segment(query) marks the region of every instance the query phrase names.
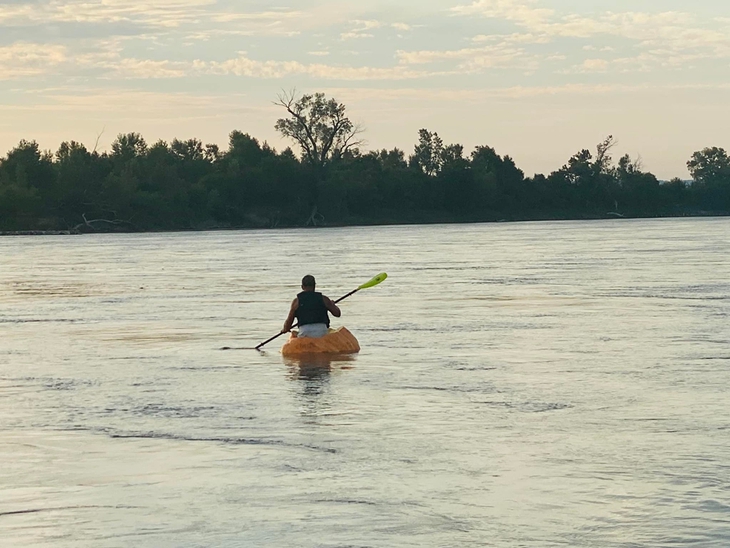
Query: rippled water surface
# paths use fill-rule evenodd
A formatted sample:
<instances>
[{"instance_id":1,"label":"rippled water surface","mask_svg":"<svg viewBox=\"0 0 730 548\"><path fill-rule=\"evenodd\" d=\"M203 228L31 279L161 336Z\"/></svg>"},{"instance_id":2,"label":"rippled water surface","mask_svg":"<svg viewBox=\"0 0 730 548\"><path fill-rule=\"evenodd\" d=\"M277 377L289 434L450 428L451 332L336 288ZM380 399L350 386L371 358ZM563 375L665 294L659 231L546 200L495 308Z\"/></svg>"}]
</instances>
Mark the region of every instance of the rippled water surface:
<instances>
[{"instance_id":1,"label":"rippled water surface","mask_svg":"<svg viewBox=\"0 0 730 548\"><path fill-rule=\"evenodd\" d=\"M730 219L571 222L61 237L6 237L0 246L0 545L25 547L371 547L430 546L560 547L730 546ZM284 362L277 340L263 354L250 350L219 351L221 346L252 346L279 330L303 274L316 274L321 290L335 299L382 271L391 278L344 301L342 322L359 338L363 351L352 360Z\"/></svg>"}]
</instances>

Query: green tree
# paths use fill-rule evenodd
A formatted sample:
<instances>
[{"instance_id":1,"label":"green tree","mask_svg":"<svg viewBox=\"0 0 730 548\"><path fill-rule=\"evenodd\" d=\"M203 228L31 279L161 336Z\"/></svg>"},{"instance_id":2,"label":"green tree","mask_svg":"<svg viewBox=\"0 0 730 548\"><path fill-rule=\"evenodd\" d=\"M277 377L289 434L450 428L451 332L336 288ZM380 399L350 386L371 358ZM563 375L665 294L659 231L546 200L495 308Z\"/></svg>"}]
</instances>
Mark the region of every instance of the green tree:
<instances>
[{"instance_id":1,"label":"green tree","mask_svg":"<svg viewBox=\"0 0 730 548\"><path fill-rule=\"evenodd\" d=\"M95 216L98 212L92 212L93 206L97 202L101 188L101 182L108 173L106 167L96 153L90 153L83 144L73 141L61 143L56 153L56 161L55 165L57 181L56 190L53 196L54 204L58 215L64 220L64 224L70 227L82 222L84 213L88 211Z\"/></svg>"},{"instance_id":2,"label":"green tree","mask_svg":"<svg viewBox=\"0 0 730 548\"><path fill-rule=\"evenodd\" d=\"M435 176L441 169L444 159L443 155L444 149L442 140L436 132L431 132L426 129L419 129L419 142L415 146L413 155L409 159L410 166L421 171L428 176Z\"/></svg>"},{"instance_id":3,"label":"green tree","mask_svg":"<svg viewBox=\"0 0 730 548\"><path fill-rule=\"evenodd\" d=\"M710 147L694 153L692 157L687 163L688 168L695 184L693 189L696 196L697 203L705 209L712 211L724 210L730 207L730 159L724 148Z\"/></svg>"},{"instance_id":4,"label":"green tree","mask_svg":"<svg viewBox=\"0 0 730 548\"><path fill-rule=\"evenodd\" d=\"M132 132L127 134L119 134L116 139L112 144L112 156L122 161L127 161L139 156L143 156L147 151L147 144L141 134Z\"/></svg>"},{"instance_id":5,"label":"green tree","mask_svg":"<svg viewBox=\"0 0 730 548\"><path fill-rule=\"evenodd\" d=\"M640 160L632 161L628 154L621 157L614 171L616 179L621 191L620 196L616 201L616 209L628 208L630 212L656 213L666 205L661 195L659 182L653 174L643 172Z\"/></svg>"},{"instance_id":6,"label":"green tree","mask_svg":"<svg viewBox=\"0 0 730 548\"><path fill-rule=\"evenodd\" d=\"M694 153L691 159L687 162L687 166L692 177L696 183L710 185L715 183L726 184L730 184L730 159L727 153L723 148L711 147Z\"/></svg>"},{"instance_id":7,"label":"green tree","mask_svg":"<svg viewBox=\"0 0 730 548\"><path fill-rule=\"evenodd\" d=\"M669 211L675 213L683 212L689 202L688 193L688 186L686 182L679 178L674 178L664 184L660 183L660 187L662 195L663 201L666 205Z\"/></svg>"},{"instance_id":8,"label":"green tree","mask_svg":"<svg viewBox=\"0 0 730 548\"><path fill-rule=\"evenodd\" d=\"M52 162L52 155L47 152L42 152L35 141L21 140L17 147L8 152L5 158L0 161L0 224L7 229L55 228L52 213L52 196L55 191L56 180Z\"/></svg>"},{"instance_id":9,"label":"green tree","mask_svg":"<svg viewBox=\"0 0 730 548\"><path fill-rule=\"evenodd\" d=\"M229 136L229 149L226 155L228 160L235 163L237 167L253 167L259 165L265 154L258 140L247 133L245 134L235 129Z\"/></svg>"},{"instance_id":10,"label":"green tree","mask_svg":"<svg viewBox=\"0 0 730 548\"><path fill-rule=\"evenodd\" d=\"M492 213L500 212L502 216L512 214L525 207L529 198L526 194L524 186L524 174L515 164L512 158L507 155L502 157L490 146L478 146L471 154L470 161L475 180L474 200L481 202L482 206Z\"/></svg>"},{"instance_id":11,"label":"green tree","mask_svg":"<svg viewBox=\"0 0 730 548\"><path fill-rule=\"evenodd\" d=\"M332 98L328 99L323 93L306 94L298 98L295 92L280 94L275 104L286 110L288 116L277 120L275 127L282 135L295 141L301 150L303 159L313 171L308 188L310 211L306 224L316 224L321 216L318 212L319 188L327 176L326 171L330 164L339 160L349 151L355 149L364 142L358 137L363 131L361 127L351 121L347 115L345 105Z\"/></svg>"},{"instance_id":12,"label":"green tree","mask_svg":"<svg viewBox=\"0 0 730 548\"><path fill-rule=\"evenodd\" d=\"M333 98L327 99L322 92L297 98L295 92L281 94L275 104L285 109L288 116L277 120L275 127L283 136L293 139L301 148L304 160L319 171L330 163L342 157L345 152L359 146L364 142L357 137L363 132L361 127L350 120L346 113L346 106Z\"/></svg>"},{"instance_id":13,"label":"green tree","mask_svg":"<svg viewBox=\"0 0 730 548\"><path fill-rule=\"evenodd\" d=\"M558 191L569 197L568 201L570 209L590 215L603 215L609 211L614 211L616 207L618 194L618 187L610 153L616 143L612 136L608 136L605 140L598 144L595 157L588 150L584 149L571 157L568 163L548 178L549 183Z\"/></svg>"}]
</instances>

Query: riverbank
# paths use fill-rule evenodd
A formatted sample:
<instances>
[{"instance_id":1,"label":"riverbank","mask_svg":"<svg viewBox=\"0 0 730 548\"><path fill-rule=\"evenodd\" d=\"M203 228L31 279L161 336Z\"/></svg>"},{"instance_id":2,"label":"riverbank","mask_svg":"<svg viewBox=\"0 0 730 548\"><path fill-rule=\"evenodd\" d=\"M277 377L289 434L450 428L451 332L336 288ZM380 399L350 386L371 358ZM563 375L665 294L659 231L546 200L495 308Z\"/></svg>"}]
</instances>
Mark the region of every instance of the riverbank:
<instances>
[{"instance_id":1,"label":"riverbank","mask_svg":"<svg viewBox=\"0 0 730 548\"><path fill-rule=\"evenodd\" d=\"M65 230L19 230L17 231L0 231L0 236L27 236L50 235L77 235L81 233L79 231Z\"/></svg>"},{"instance_id":2,"label":"riverbank","mask_svg":"<svg viewBox=\"0 0 730 548\"><path fill-rule=\"evenodd\" d=\"M509 217L494 216L490 218L457 217L434 214L424 214L401 217L384 215L373 218L353 217L341 222L333 222L321 221L315 224L293 223L268 223L265 219L252 217L250 222L236 226L203 225L195 227L181 227L137 229L130 226L115 226L113 230L93 230L85 226L80 229L58 230L20 230L0 231L0 236L48 236L115 233L146 233L191 232L246 230L264 230L308 228L327 228L426 225L441 224L506 223L517 222L574 221L608 220L613 219L653 219L726 217L730 216L730 211L694 211L660 215L636 215L608 212L604 215L584 215L580 216L562 215L516 215Z\"/></svg>"}]
</instances>

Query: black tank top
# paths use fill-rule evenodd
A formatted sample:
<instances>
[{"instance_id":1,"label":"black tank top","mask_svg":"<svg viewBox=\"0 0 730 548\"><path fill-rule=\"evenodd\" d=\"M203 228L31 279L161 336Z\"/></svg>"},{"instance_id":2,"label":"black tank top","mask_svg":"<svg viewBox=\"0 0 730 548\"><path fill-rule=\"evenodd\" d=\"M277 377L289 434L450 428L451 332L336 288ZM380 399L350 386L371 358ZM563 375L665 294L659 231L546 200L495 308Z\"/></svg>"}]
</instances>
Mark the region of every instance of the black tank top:
<instances>
[{"instance_id":1,"label":"black tank top","mask_svg":"<svg viewBox=\"0 0 730 548\"><path fill-rule=\"evenodd\" d=\"M318 324L326 324L329 328L330 322L328 312L325 306L322 294L318 292L304 291L297 295L299 305L295 313L299 325Z\"/></svg>"}]
</instances>

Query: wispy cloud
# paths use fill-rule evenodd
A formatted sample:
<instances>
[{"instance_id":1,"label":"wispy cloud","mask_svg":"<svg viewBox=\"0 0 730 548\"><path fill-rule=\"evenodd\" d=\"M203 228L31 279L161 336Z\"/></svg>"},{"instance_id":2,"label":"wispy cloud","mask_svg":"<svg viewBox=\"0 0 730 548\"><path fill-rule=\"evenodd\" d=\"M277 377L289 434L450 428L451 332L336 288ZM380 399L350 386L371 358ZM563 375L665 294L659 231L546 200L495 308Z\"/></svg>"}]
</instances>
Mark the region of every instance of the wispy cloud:
<instances>
[{"instance_id":1,"label":"wispy cloud","mask_svg":"<svg viewBox=\"0 0 730 548\"><path fill-rule=\"evenodd\" d=\"M67 49L63 46L21 42L0 48L0 80L7 80L44 74L55 69L68 61Z\"/></svg>"},{"instance_id":2,"label":"wispy cloud","mask_svg":"<svg viewBox=\"0 0 730 548\"><path fill-rule=\"evenodd\" d=\"M145 59L134 59L127 58L120 60L118 64L113 65L113 71L112 76L131 79L144 79L179 78L189 74L190 68L190 63L175 63L167 60L157 61Z\"/></svg>"},{"instance_id":3,"label":"wispy cloud","mask_svg":"<svg viewBox=\"0 0 730 548\"><path fill-rule=\"evenodd\" d=\"M33 109L45 108L51 110L64 110L93 112L108 110L113 105L115 110L123 112L145 113L151 115L162 113L184 115L180 113L193 112L197 117L202 112L211 110L211 105L228 110L253 110L253 107L246 108L241 94L205 94L185 92L157 92L140 89L108 88L100 89L72 88L54 88L40 91L38 103L31 105Z\"/></svg>"},{"instance_id":4,"label":"wispy cloud","mask_svg":"<svg viewBox=\"0 0 730 548\"><path fill-rule=\"evenodd\" d=\"M534 28L543 25L555 15L555 11L552 9L532 7L537 4L537 0L476 0L472 4L456 6L451 10L453 14L471 16L477 15L485 17L503 19L517 22L521 25Z\"/></svg>"},{"instance_id":5,"label":"wispy cloud","mask_svg":"<svg viewBox=\"0 0 730 548\"><path fill-rule=\"evenodd\" d=\"M533 56L529 56L523 49L517 48L505 43L477 48L464 48L456 50L446 50L398 51L397 55L399 62L404 65L415 65L436 63L445 61L454 63L453 69L458 71L467 72L487 68L514 67L526 68L527 65L534 66L536 60Z\"/></svg>"},{"instance_id":6,"label":"wispy cloud","mask_svg":"<svg viewBox=\"0 0 730 548\"><path fill-rule=\"evenodd\" d=\"M205 65L204 71L212 74L245 76L255 78L278 79L293 75L304 75L325 80L346 80L350 81L365 80L401 80L419 78L434 74L430 72L412 70L398 66L386 68L363 66L358 67L348 66L342 66L318 63L308 64L295 61L260 61L252 59L242 53L239 57L222 62L213 62Z\"/></svg>"},{"instance_id":7,"label":"wispy cloud","mask_svg":"<svg viewBox=\"0 0 730 548\"><path fill-rule=\"evenodd\" d=\"M460 103L467 102L481 103L486 99L499 99L518 100L526 98L553 96L592 96L624 94L652 94L675 91L721 91L730 90L730 83L714 84L691 83L687 84L663 84L659 85L649 82L632 84L567 84L551 86L523 86L487 87L477 90L446 88L431 89L419 87L402 87L385 90L368 87L352 88L327 88L328 92L338 97L360 101L368 100L399 104L405 101L421 101L425 103L440 104L451 101Z\"/></svg>"},{"instance_id":8,"label":"wispy cloud","mask_svg":"<svg viewBox=\"0 0 730 548\"><path fill-rule=\"evenodd\" d=\"M127 25L137 25L147 33L149 29L170 30L183 28L194 29L202 35L225 34L253 35L258 34L294 34L298 31L292 27L307 14L297 10L275 10L251 11L240 9L221 8L217 0L104 0L100 2L90 2L86 0L42 0L18 4L0 4L0 26L12 27L59 23L96 25L100 24Z\"/></svg>"},{"instance_id":9,"label":"wispy cloud","mask_svg":"<svg viewBox=\"0 0 730 548\"><path fill-rule=\"evenodd\" d=\"M211 21L218 22L263 21L279 23L285 20L300 19L304 14L300 11L266 11L249 13L228 11L213 14L210 18Z\"/></svg>"},{"instance_id":10,"label":"wispy cloud","mask_svg":"<svg viewBox=\"0 0 730 548\"><path fill-rule=\"evenodd\" d=\"M496 42L496 41L517 44L542 44L549 43L551 40L549 36L545 35L538 35L530 33L513 33L508 35L503 34L483 35L483 34L474 36L471 41L475 43Z\"/></svg>"},{"instance_id":11,"label":"wispy cloud","mask_svg":"<svg viewBox=\"0 0 730 548\"><path fill-rule=\"evenodd\" d=\"M123 57L122 39L100 42L97 50L71 56L65 46L48 46L40 44L19 43L0 48L0 79L14 79L53 73L61 63L69 70L94 70L102 79L161 79L203 76L208 75L232 75L263 79L279 79L290 76L302 75L327 80L400 80L426 77L438 73L430 71L413 70L403 66L383 67L341 65L318 63L304 63L293 60L258 60L250 58L246 52L239 52L238 56L224 61L206 61L197 59L180 61ZM313 51L309 55L328 56L328 51Z\"/></svg>"},{"instance_id":12,"label":"wispy cloud","mask_svg":"<svg viewBox=\"0 0 730 548\"><path fill-rule=\"evenodd\" d=\"M135 22L155 27L176 27L185 22L190 22L207 13L204 8L214 5L217 0L106 0L102 2L94 3L83 0L48 0L30 4L0 8L0 24L26 24L30 22L61 22L104 23Z\"/></svg>"},{"instance_id":13,"label":"wispy cloud","mask_svg":"<svg viewBox=\"0 0 730 548\"><path fill-rule=\"evenodd\" d=\"M374 34L370 32L383 26L381 22L374 20L355 20L351 22L352 29L348 31L340 34L340 40L348 40L368 38L373 38Z\"/></svg>"},{"instance_id":14,"label":"wispy cloud","mask_svg":"<svg viewBox=\"0 0 730 548\"><path fill-rule=\"evenodd\" d=\"M356 32L346 32L341 34L340 37L343 40L348 40L368 38L374 38L373 34L365 32Z\"/></svg>"},{"instance_id":15,"label":"wispy cloud","mask_svg":"<svg viewBox=\"0 0 730 548\"><path fill-rule=\"evenodd\" d=\"M669 11L655 13L637 12L606 12L592 17L573 13L561 14L553 9L541 8L539 0L477 0L470 4L454 7L451 11L454 16L477 16L502 19L512 22L526 31L512 36L524 43L550 43L560 38L593 39L604 37L624 40L628 44L643 51L640 59L638 55L632 63L625 59L601 62L590 60L584 63L585 68L592 69L600 66L602 71L612 66L625 68L632 65L644 71L648 65L659 66L672 66L701 59L725 58L730 57L730 34L723 29L713 28L711 22L700 23L696 16L685 12ZM491 37L484 35L474 37L478 41L487 41Z\"/></svg>"},{"instance_id":16,"label":"wispy cloud","mask_svg":"<svg viewBox=\"0 0 730 548\"><path fill-rule=\"evenodd\" d=\"M454 115L467 102L472 112L504 116L504 133L530 133L528 111L543 120L531 128L539 130L553 114L545 105L551 95L570 113L574 105L636 104L635 98L649 107L660 103L659 97L682 97L689 107L715 101L702 135L726 128L730 111L724 104L730 67L730 5L719 0L700 0L700 5L677 8L682 2L640 2L630 9L616 7L625 3L567 2L563 0L466 0L411 2L407 7L352 0L315 0L296 2L209 0L0 0L0 105L5 123L0 125L0 148L28 130L67 135L70 119L91 134L112 118L120 128L129 127L129 117L151 134L164 135L173 127L186 130L180 119L211 119L192 127L222 132L242 103L254 109L241 118L248 124L257 119L265 137L276 135L269 121L277 115L268 110L272 94L283 85L325 91L354 106L372 108L366 116L373 128L382 124L386 142L397 132L424 123L423 113L445 112L443 121L481 138L483 124L467 124ZM532 149L541 148L541 143L521 134L516 142ZM639 111L632 119L642 131L652 126ZM45 86L75 86L56 92L38 91ZM605 118L607 125L618 123L613 109ZM599 123L593 118L584 122L583 129ZM670 131L679 140L690 132ZM514 119L523 119L527 125L513 124ZM369 137L375 143L380 137L373 132ZM661 139L670 132L664 125Z\"/></svg>"}]
</instances>

